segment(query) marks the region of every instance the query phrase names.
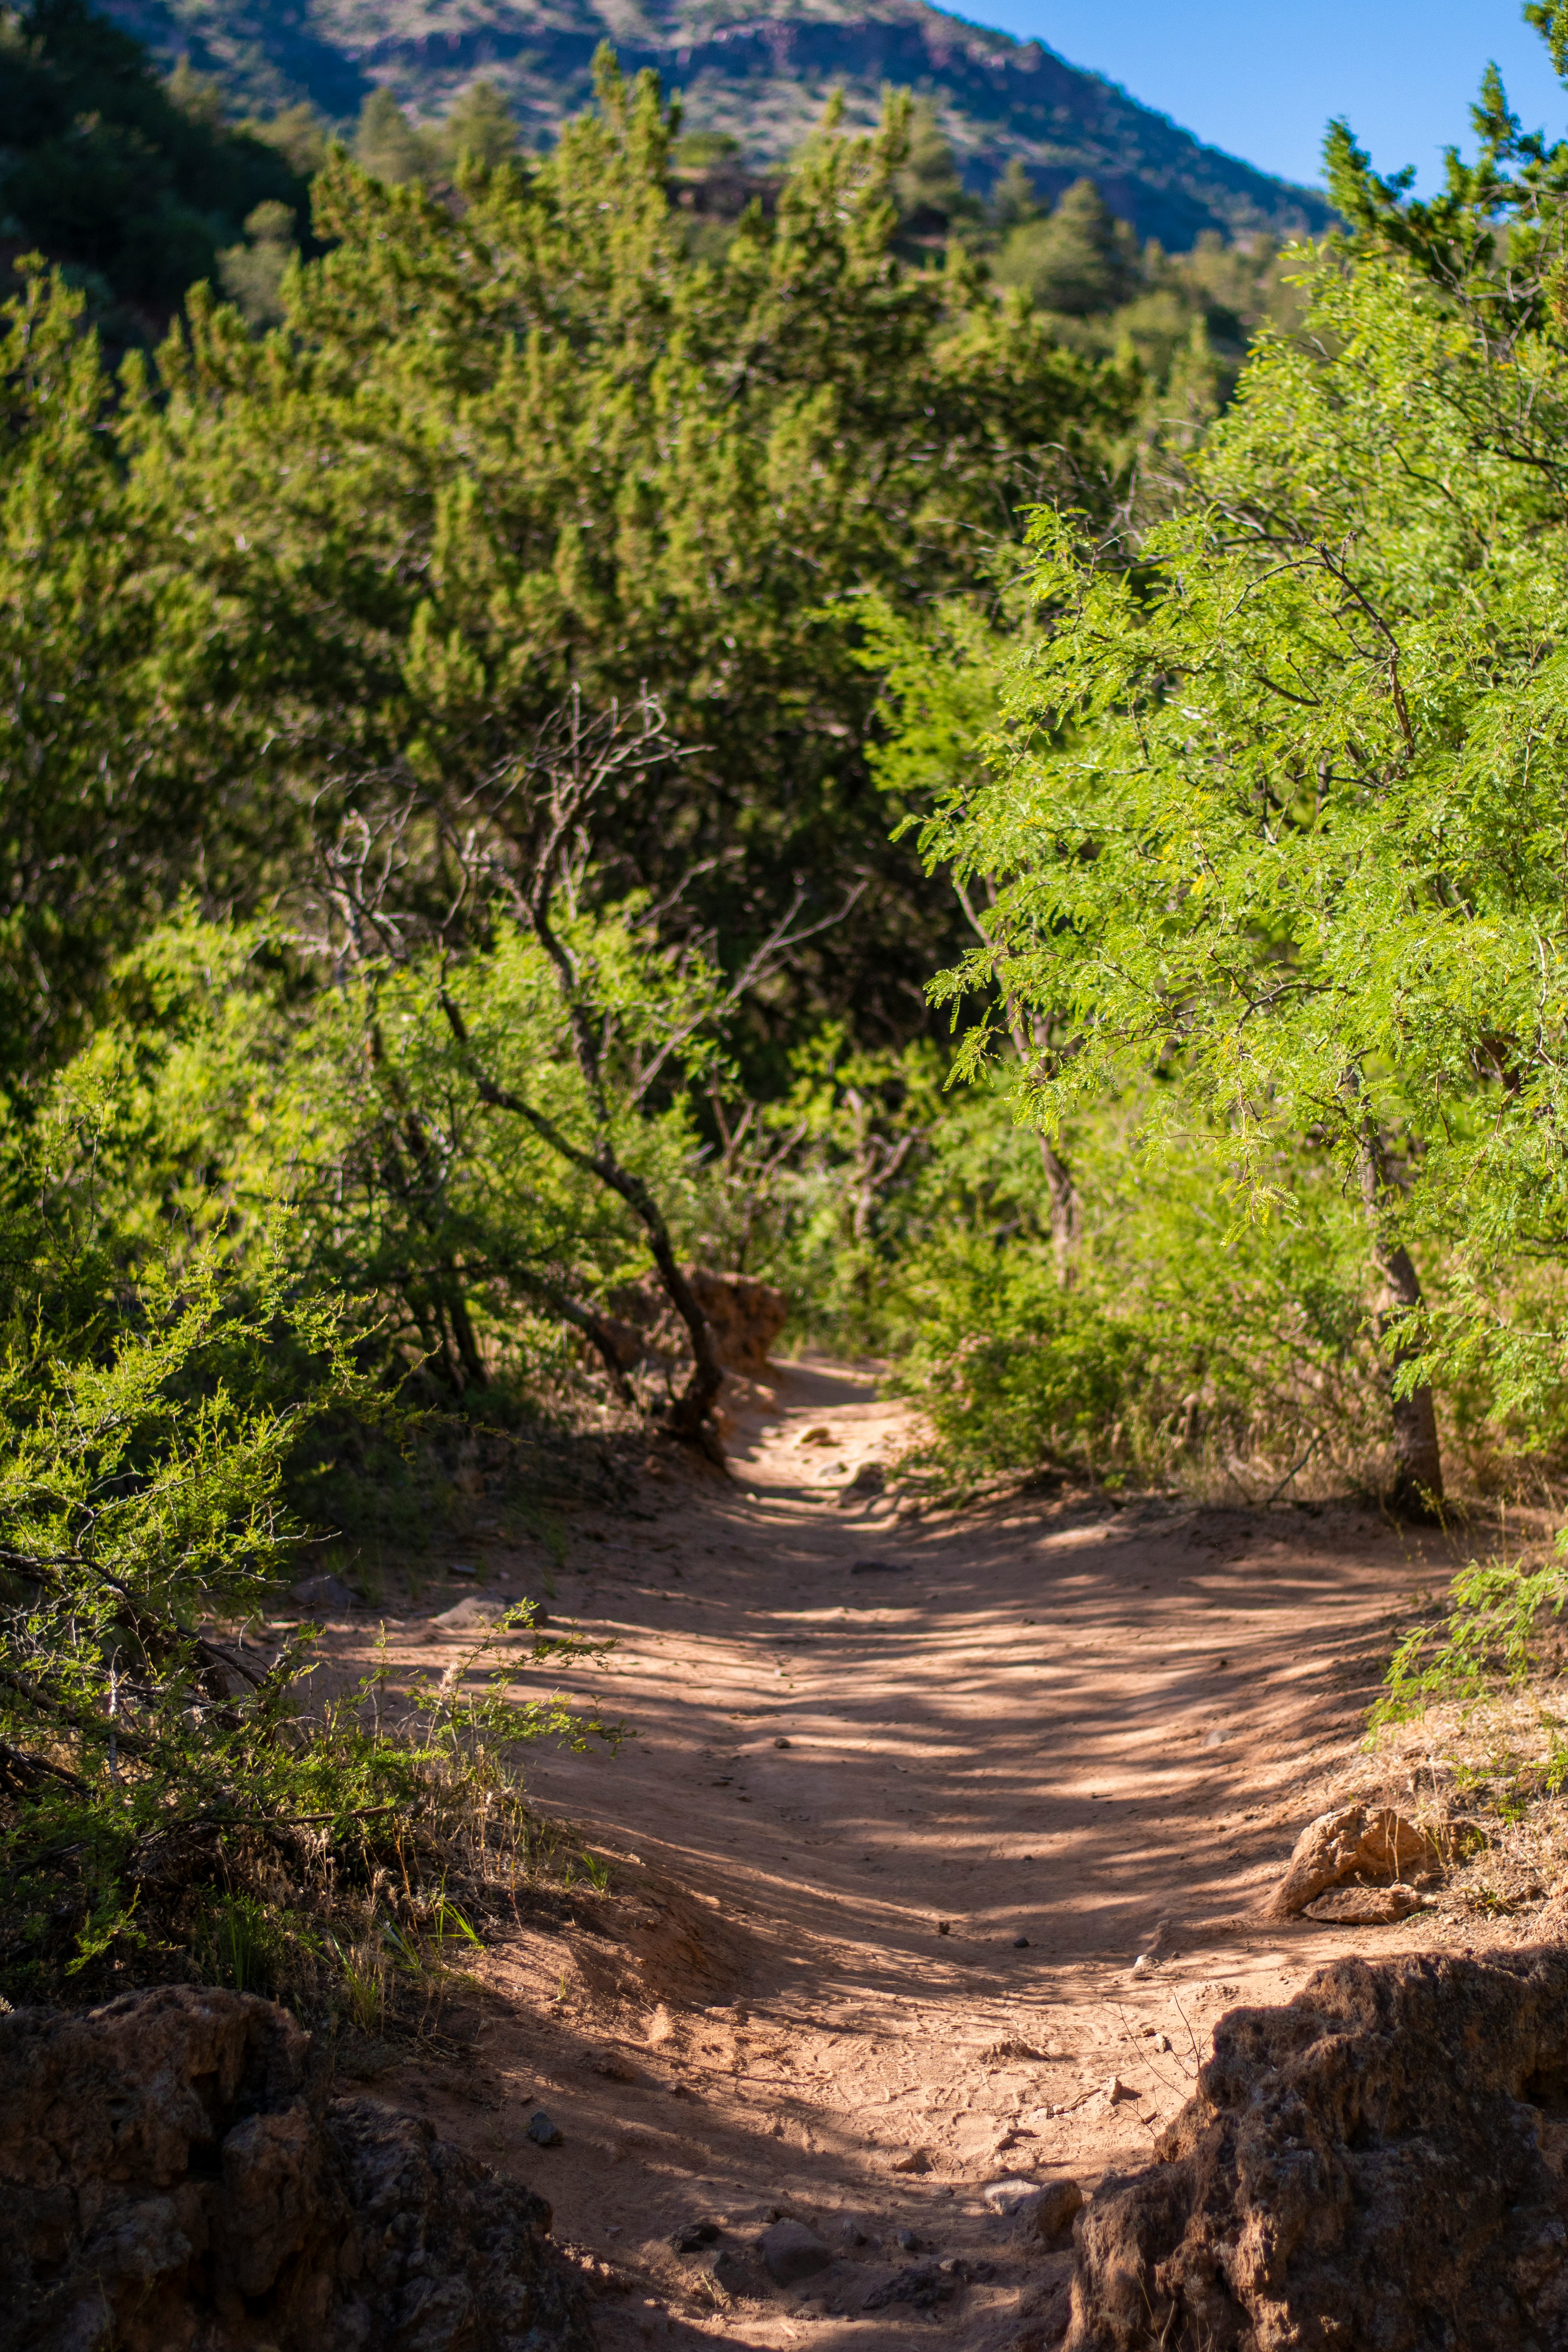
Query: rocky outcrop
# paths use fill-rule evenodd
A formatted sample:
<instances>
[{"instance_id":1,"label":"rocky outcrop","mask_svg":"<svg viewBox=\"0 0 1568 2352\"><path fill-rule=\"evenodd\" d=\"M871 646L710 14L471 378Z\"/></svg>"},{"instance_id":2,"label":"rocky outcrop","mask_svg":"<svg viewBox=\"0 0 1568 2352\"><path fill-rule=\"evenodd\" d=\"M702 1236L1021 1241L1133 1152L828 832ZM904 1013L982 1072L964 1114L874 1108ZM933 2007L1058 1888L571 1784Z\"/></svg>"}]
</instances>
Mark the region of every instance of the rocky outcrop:
<instances>
[{"instance_id":1,"label":"rocky outcrop","mask_svg":"<svg viewBox=\"0 0 1568 2352\"><path fill-rule=\"evenodd\" d=\"M1431 1879L1439 1870L1438 1850L1430 1836L1389 1808L1370 1811L1357 1804L1315 1818L1300 1835L1283 1879L1266 1906L1266 1916L1281 1920L1301 1915L1340 1921L1397 1919L1417 1905L1410 1887ZM1384 1897L1381 1903L1354 1899L1374 1889Z\"/></svg>"},{"instance_id":2,"label":"rocky outcrop","mask_svg":"<svg viewBox=\"0 0 1568 2352\"><path fill-rule=\"evenodd\" d=\"M0 2249L0 2352L353 2352L396 2344L400 2352L593 2352L577 2288L556 2267L547 2244L549 2206L438 2140L426 2124L364 2099L332 2099L307 2033L270 2001L218 1990L165 1986L76 2015L27 2011L0 2016L0 2193L6 2222Z\"/></svg>"},{"instance_id":3,"label":"rocky outcrop","mask_svg":"<svg viewBox=\"0 0 1568 2352\"><path fill-rule=\"evenodd\" d=\"M682 1268L711 1331L716 1355L728 1369L756 1374L767 1370L768 1350L787 1320L789 1307L784 1294L757 1278L742 1275L725 1275L696 1264ZM609 1297L615 1318L611 1325L624 1370L642 1360L676 1361L689 1356L689 1338L657 1276L649 1276L637 1284L623 1286Z\"/></svg>"},{"instance_id":4,"label":"rocky outcrop","mask_svg":"<svg viewBox=\"0 0 1568 2352\"><path fill-rule=\"evenodd\" d=\"M1568 1950L1553 1947L1473 1959L1424 1955L1374 1965L1345 1958L1323 1969L1285 2007L1235 2011L1221 2021L1194 2097L1156 2145L1157 2162L1134 2177L1106 2179L1078 2225L1079 2261L1066 2352L1568 2352L1568 2191L1562 2168L1568 2138Z\"/></svg>"}]
</instances>

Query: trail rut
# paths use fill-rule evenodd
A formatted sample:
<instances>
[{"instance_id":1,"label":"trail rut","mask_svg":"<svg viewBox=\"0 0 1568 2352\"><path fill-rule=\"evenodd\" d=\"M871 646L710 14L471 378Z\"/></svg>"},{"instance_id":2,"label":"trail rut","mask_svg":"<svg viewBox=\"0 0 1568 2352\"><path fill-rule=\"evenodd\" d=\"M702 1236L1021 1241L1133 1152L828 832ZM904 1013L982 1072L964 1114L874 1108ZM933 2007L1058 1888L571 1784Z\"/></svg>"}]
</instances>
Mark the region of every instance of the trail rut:
<instances>
[{"instance_id":1,"label":"trail rut","mask_svg":"<svg viewBox=\"0 0 1568 2352\"><path fill-rule=\"evenodd\" d=\"M907 1521L856 1472L897 1450L906 1415L864 1376L809 1360L745 1391L730 1413L731 1482L656 1490L646 1518L587 1513L574 1529L552 1616L617 1643L596 1695L637 1733L616 1759L545 1751L529 1768L539 1807L576 1825L612 1868L616 1898L572 1921L541 1916L493 1940L477 1971L489 1995L472 2053L448 2067L407 2067L384 2087L552 2201L558 2232L605 2289L595 2317L605 2352L648 2340L725 2347L1028 2347L1055 2341L1068 2258L1024 2248L983 2193L1000 2179L1095 2180L1138 2162L1185 2096L1216 2015L1239 2001L1279 2001L1331 1955L1412 1948L1425 1924L1366 1930L1262 1923L1255 1914L1336 1763L1352 1750L1394 1610L1441 1558L1437 1545L1349 1509L1260 1513L1066 1493ZM834 2251L832 2267L787 2290L768 2283L751 2248L775 2210L812 2223ZM408 1618L387 1628L395 1659L410 1670L444 1655L439 1630ZM491 1591L538 1591L542 1555L493 1549L485 1564ZM679 2256L669 2237L697 2219L720 2225L718 2246ZM526 2126L540 2106L561 2126L559 2146L534 2146Z\"/></svg>"}]
</instances>

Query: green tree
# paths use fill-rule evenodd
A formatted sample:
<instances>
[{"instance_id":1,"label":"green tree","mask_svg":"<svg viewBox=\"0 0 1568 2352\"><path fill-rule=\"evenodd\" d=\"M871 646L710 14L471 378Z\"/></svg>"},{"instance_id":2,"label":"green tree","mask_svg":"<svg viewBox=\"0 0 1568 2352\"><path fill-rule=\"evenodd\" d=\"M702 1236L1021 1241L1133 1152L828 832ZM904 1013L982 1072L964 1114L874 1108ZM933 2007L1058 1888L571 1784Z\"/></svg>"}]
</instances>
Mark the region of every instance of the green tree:
<instances>
[{"instance_id":1,"label":"green tree","mask_svg":"<svg viewBox=\"0 0 1568 2352\"><path fill-rule=\"evenodd\" d=\"M1048 1024L1045 1042L1008 1081L1020 1115L1052 1133L1094 1100L1139 1098L1164 1150L1223 1149L1243 1203L1297 1210L1281 1149L1331 1168L1363 1208L1375 1280L1374 1318L1392 1406L1397 1501L1418 1511L1442 1494L1432 1381L1485 1369L1495 1403L1543 1412L1564 1338L1562 1300L1518 1280L1522 1267L1568 1255L1568 995L1561 817L1568 726L1561 614L1568 607L1568 358L1553 278L1568 188L1568 150L1522 136L1492 75L1477 114L1482 152L1429 205L1375 177L1342 128L1330 141L1336 197L1360 235L1309 267L1309 340L1262 335L1233 404L1193 458L1184 510L1131 541L1102 541L1072 520L1042 516L1034 529L1037 625L1009 660L984 783L954 778L925 832L927 857L994 890L986 940L936 984L941 1000L991 987L999 1009L968 1033L965 1065L976 1073L993 1057L1011 1004Z\"/></svg>"},{"instance_id":2,"label":"green tree","mask_svg":"<svg viewBox=\"0 0 1568 2352\"><path fill-rule=\"evenodd\" d=\"M189 616L217 801L247 815L266 795L272 866L223 884L254 895L288 871L294 827L323 792L363 801L405 772L460 800L577 689L594 709L657 691L683 754L647 772L619 811L611 889L676 887L738 963L789 902L797 871L866 866L876 877L852 935L823 934L799 969L795 1000L858 997L868 1022L907 1033L945 908L886 846L863 752L875 690L854 658L852 617L825 619L824 605L874 587L905 605L971 578L977 547L1011 535L1017 508L1068 483L1089 491L1138 394L1131 373L1066 354L1019 304L994 305L966 262L910 268L890 254L908 110L896 102L874 141L824 135L781 192L775 216L749 212L720 264L692 261L667 194L670 118L651 76L631 89L603 61L600 110L575 121L528 180L508 165L468 181L460 204L368 179L338 153L316 182L317 231L332 250L287 281L287 332L258 349L229 313L200 302L161 361L163 402L137 415L132 495L170 555L175 601Z\"/></svg>"},{"instance_id":3,"label":"green tree","mask_svg":"<svg viewBox=\"0 0 1568 2352\"><path fill-rule=\"evenodd\" d=\"M437 158L434 142L411 122L391 90L384 87L373 90L363 104L354 136L354 155L362 169L374 178L392 186L430 178Z\"/></svg>"},{"instance_id":4,"label":"green tree","mask_svg":"<svg viewBox=\"0 0 1568 2352\"><path fill-rule=\"evenodd\" d=\"M441 122L439 136L442 147L455 167L466 156L486 169L494 169L516 153L521 141L517 119L500 89L493 83L479 80L464 91Z\"/></svg>"},{"instance_id":5,"label":"green tree","mask_svg":"<svg viewBox=\"0 0 1568 2352\"><path fill-rule=\"evenodd\" d=\"M164 85L141 44L79 0L36 0L25 11L0 16L0 200L24 246L93 275L104 297L165 319L193 280L213 273L216 247L259 203L271 200L302 211L304 189L283 155L244 132L223 128L216 92L186 67ZM114 313L120 340L134 340L147 329L132 310Z\"/></svg>"},{"instance_id":6,"label":"green tree","mask_svg":"<svg viewBox=\"0 0 1568 2352\"><path fill-rule=\"evenodd\" d=\"M1110 211L1094 182L1085 179L1073 183L1045 218L1025 218L1010 230L994 264L999 282L1026 289L1041 308L1074 318L1113 310L1130 297L1137 281L1138 248L1132 232Z\"/></svg>"},{"instance_id":7,"label":"green tree","mask_svg":"<svg viewBox=\"0 0 1568 2352\"><path fill-rule=\"evenodd\" d=\"M107 969L180 882L200 820L204 767L177 678L182 667L174 614L150 573L149 549L131 512L118 456L116 400L93 336L82 332L83 297L34 268L0 320L0 846L5 881L0 928L0 1085L14 1095L79 1041ZM159 671L160 645L172 673Z\"/></svg>"},{"instance_id":8,"label":"green tree","mask_svg":"<svg viewBox=\"0 0 1568 2352\"><path fill-rule=\"evenodd\" d=\"M289 207L272 200L258 207L245 221L246 243L225 249L217 256L223 289L253 326L267 327L279 323L285 314L282 289L286 270L298 253L295 216Z\"/></svg>"}]
</instances>

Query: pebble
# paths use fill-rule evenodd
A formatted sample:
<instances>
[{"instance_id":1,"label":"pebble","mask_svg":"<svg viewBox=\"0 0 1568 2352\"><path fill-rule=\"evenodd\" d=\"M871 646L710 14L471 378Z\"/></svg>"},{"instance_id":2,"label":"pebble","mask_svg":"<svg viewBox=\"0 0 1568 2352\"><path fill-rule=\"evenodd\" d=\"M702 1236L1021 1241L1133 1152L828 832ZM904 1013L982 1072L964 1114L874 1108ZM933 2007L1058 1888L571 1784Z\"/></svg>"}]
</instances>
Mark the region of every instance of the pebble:
<instances>
[{"instance_id":1,"label":"pebble","mask_svg":"<svg viewBox=\"0 0 1568 2352\"><path fill-rule=\"evenodd\" d=\"M773 1744L775 1748L785 1749L789 1748L793 1743L788 1738L779 1737L774 1739Z\"/></svg>"},{"instance_id":2,"label":"pebble","mask_svg":"<svg viewBox=\"0 0 1568 2352\"><path fill-rule=\"evenodd\" d=\"M838 2235L845 2243L851 2246L860 2246L868 2242L865 2232L851 2217L844 2217L838 2224Z\"/></svg>"},{"instance_id":3,"label":"pebble","mask_svg":"<svg viewBox=\"0 0 1568 2352\"><path fill-rule=\"evenodd\" d=\"M1113 2074L1104 2087L1103 2096L1107 2105L1112 2106L1135 2100L1139 2095L1124 2084L1119 2075Z\"/></svg>"},{"instance_id":4,"label":"pebble","mask_svg":"<svg viewBox=\"0 0 1568 2352\"><path fill-rule=\"evenodd\" d=\"M904 2251L917 2251L921 2249L921 2242L916 2232L908 2228L901 2228L894 2232L895 2242Z\"/></svg>"},{"instance_id":5,"label":"pebble","mask_svg":"<svg viewBox=\"0 0 1568 2352\"><path fill-rule=\"evenodd\" d=\"M1021 1935L1014 1938L1013 1948L1017 1949L1025 1949L1029 1948L1029 1937Z\"/></svg>"},{"instance_id":6,"label":"pebble","mask_svg":"<svg viewBox=\"0 0 1568 2352\"><path fill-rule=\"evenodd\" d=\"M733 2249L723 2249L713 2263L708 2274L724 2294L733 2296L748 2293L752 2286L752 2275L744 2258Z\"/></svg>"},{"instance_id":7,"label":"pebble","mask_svg":"<svg viewBox=\"0 0 1568 2352\"><path fill-rule=\"evenodd\" d=\"M526 2128L528 2137L542 2147L552 2147L561 2143L563 2136L559 2127L545 2110L540 2108L531 2115Z\"/></svg>"}]
</instances>

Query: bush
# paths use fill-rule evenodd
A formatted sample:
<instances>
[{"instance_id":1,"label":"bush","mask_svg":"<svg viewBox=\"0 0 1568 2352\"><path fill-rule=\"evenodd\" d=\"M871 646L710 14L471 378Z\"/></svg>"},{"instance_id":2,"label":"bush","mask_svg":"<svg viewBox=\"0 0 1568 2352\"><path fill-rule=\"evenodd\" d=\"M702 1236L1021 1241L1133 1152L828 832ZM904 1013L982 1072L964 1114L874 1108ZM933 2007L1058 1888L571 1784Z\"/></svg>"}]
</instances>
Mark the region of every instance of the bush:
<instances>
[{"instance_id":1,"label":"bush","mask_svg":"<svg viewBox=\"0 0 1568 2352\"><path fill-rule=\"evenodd\" d=\"M282 1501L285 1468L315 1422L344 1407L384 1422L386 1401L354 1368L335 1300L290 1284L275 1256L243 1292L211 1249L108 1288L109 1253L73 1247L14 1218L5 1250L8 1343L0 1381L0 1977L9 1996L31 1998L130 1974L207 1974L359 2011L384 2005L389 1969L416 1977L454 1937L472 1937L471 1912L528 1866L531 1833L516 1763L517 1744L547 1731L579 1742L606 1730L547 1692L521 1703L506 1694L516 1667L486 1669L489 1634L434 1688L396 1693L384 1659L349 1693L312 1705L313 1640L308 1627L278 1643L267 1638L260 1612L304 1535ZM268 1360L276 1349L311 1371L290 1403L275 1401ZM580 1644L534 1638L531 1663L580 1659Z\"/></svg>"}]
</instances>

